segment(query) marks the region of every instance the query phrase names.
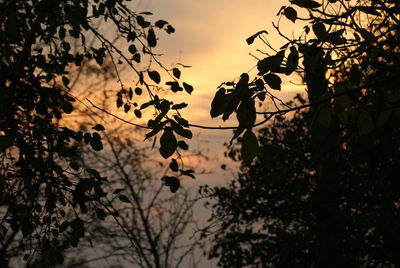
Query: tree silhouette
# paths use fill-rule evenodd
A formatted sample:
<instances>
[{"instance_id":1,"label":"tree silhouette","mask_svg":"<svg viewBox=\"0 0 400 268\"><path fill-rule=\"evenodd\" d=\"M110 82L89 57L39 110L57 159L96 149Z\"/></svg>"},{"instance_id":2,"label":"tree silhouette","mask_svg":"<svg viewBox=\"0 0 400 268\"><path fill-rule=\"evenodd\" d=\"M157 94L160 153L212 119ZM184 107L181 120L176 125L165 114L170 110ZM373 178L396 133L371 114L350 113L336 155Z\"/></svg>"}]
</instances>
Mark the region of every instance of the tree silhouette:
<instances>
[{"instance_id":1,"label":"tree silhouette","mask_svg":"<svg viewBox=\"0 0 400 268\"><path fill-rule=\"evenodd\" d=\"M399 79L400 69L396 63L400 58L398 41L400 4L393 1L293 1L291 6L281 8L281 15L293 21L298 20L296 8L306 9L309 13L306 21L311 24L305 26L305 36L313 29L314 37L290 40L283 50L258 62L259 73L271 89L277 89L280 82L276 74L289 73L294 70L291 66L302 58L302 66L295 67L302 75L307 88L307 101L298 96L296 100L278 107L277 112L265 111L266 120L275 119L271 124L259 132L260 151L252 166L251 161L259 147L255 141L253 147L249 158L247 131L240 139L241 149L234 145L230 154L234 159L244 159L241 175L227 187L206 188L204 192L215 197L214 213L219 227L214 236L214 246L210 252L210 257L219 258L219 265L223 267L397 267L399 263L397 239L400 235L397 224L400 218L399 202L400 198L398 175L400 163L400 145L396 137L399 133ZM242 76L246 90L254 86L253 96L260 96L262 82L247 83L247 76ZM233 113L235 109L225 106L221 114ZM232 94L239 96L243 87L237 85ZM214 110L222 108L215 101L221 97L215 96ZM281 116L294 110L294 115L286 118ZM240 124L241 110L240 105L236 111ZM242 105L247 99L238 99L237 104ZM291 48L287 57L284 51L287 47ZM253 103L248 110L255 111ZM240 137L236 131L234 138ZM253 36L248 42L253 42Z\"/></svg>"},{"instance_id":2,"label":"tree silhouette","mask_svg":"<svg viewBox=\"0 0 400 268\"><path fill-rule=\"evenodd\" d=\"M120 76L120 66L128 66L136 76L137 86L146 88L151 100L147 105L155 108L157 115L163 113L159 120L168 112L155 92L162 76L155 69L163 69L165 74L178 76L179 69L168 70L159 62L155 53L158 31L174 32L174 28L164 20L148 21L150 12L137 13L130 10L126 1L116 0L49 1L37 0L17 0L0 2L0 33L2 40L0 44L0 145L1 158L0 173L0 267L8 267L10 257L22 257L29 267L48 267L63 262L63 250L77 246L86 229L83 214L95 211L100 221L106 212L101 204L106 194L102 189L107 179L93 168L80 169L75 160L80 155L79 148L82 144L87 144L95 151L102 151L101 131L105 128L100 124L88 125L85 132L66 126L62 118L73 112L77 101L85 101L76 98L71 90L77 80L69 75L89 62L103 66L107 60L120 84L120 90L116 93L117 107L121 106L128 112L130 107L139 105L132 101L132 89L124 84ZM139 68L137 63L150 60L155 63ZM123 43L120 49L116 46L113 37ZM135 116L141 117L140 109L134 109ZM185 82L184 87L189 92L193 88ZM139 89L135 89L136 94L140 94Z\"/></svg>"}]
</instances>

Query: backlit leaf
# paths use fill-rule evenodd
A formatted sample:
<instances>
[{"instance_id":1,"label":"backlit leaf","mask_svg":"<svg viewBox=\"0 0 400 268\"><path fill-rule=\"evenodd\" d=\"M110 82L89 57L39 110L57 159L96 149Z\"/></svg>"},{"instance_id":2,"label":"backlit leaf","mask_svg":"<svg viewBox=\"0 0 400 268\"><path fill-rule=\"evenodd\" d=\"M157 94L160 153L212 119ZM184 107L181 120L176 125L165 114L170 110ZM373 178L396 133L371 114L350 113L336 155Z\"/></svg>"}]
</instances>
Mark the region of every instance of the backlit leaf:
<instances>
[{"instance_id":1,"label":"backlit leaf","mask_svg":"<svg viewBox=\"0 0 400 268\"><path fill-rule=\"evenodd\" d=\"M251 130L247 130L244 134L242 138L241 145L242 145L241 150L241 154L242 158L245 162L250 163L258 153L259 147L258 141L256 136Z\"/></svg>"},{"instance_id":2,"label":"backlit leaf","mask_svg":"<svg viewBox=\"0 0 400 268\"><path fill-rule=\"evenodd\" d=\"M160 139L160 147L159 151L163 158L167 158L174 154L175 151L177 147L177 141L175 136L171 128L166 128L164 131L164 132Z\"/></svg>"}]
</instances>

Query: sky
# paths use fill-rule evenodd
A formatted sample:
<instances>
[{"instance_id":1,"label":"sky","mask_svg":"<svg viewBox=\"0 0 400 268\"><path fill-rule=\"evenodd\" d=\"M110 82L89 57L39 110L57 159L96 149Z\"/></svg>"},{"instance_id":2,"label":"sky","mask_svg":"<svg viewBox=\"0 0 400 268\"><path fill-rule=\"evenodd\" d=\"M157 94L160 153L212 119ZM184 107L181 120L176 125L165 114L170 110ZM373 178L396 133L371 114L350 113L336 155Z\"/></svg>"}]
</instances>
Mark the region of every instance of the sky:
<instances>
[{"instance_id":1,"label":"sky","mask_svg":"<svg viewBox=\"0 0 400 268\"><path fill-rule=\"evenodd\" d=\"M249 53L260 56L256 49L266 50L265 46L260 40L256 40L250 47L245 41L248 37L261 30L267 30L270 34L269 42L276 47L280 47L283 43L283 39L276 38L277 35L271 23L278 20L277 14L284 1L249 0L204 0L200 1L178 0L143 0L135 2L137 11L149 11L153 13L154 19L164 19L174 26L176 32L171 35L166 34L160 35L156 52L164 55L160 58L167 67L172 67L175 62L193 66L187 69L181 69L183 80L194 86L195 89L191 96L183 95L176 100L188 102L189 106L182 114L190 119L190 123L212 126L229 126L236 125L232 119L225 123L219 119L211 119L209 112L212 99L216 91L216 87L225 81L231 81L239 77L241 73L247 72L255 67L257 62ZM199 144L212 160L204 164L210 168L212 174L201 176L201 184L206 183L214 185L224 184L232 177L231 173L222 172L218 167L222 164L229 164L234 170L238 166L223 157L223 153L226 149L222 144L229 141L233 132L227 131L193 130L197 139L192 142L192 147ZM281 97L287 99L300 89L284 79L285 84L281 92L274 92ZM286 19L281 21L281 27L285 32L289 33L293 30L294 24ZM199 184L198 180L192 184Z\"/></svg>"},{"instance_id":2,"label":"sky","mask_svg":"<svg viewBox=\"0 0 400 268\"><path fill-rule=\"evenodd\" d=\"M246 42L246 38L261 30L269 32L269 41L273 46L278 48L284 43L282 39L276 38L277 34L272 26L272 21L278 21L277 13L285 1L269 0L164 0L138 0L132 2L132 8L137 11L149 11L154 13L153 20L164 19L174 26L176 32L171 35L164 33L159 35L158 44L154 52L163 55L160 59L167 68L171 68L177 63L193 66L186 69L181 68L183 81L193 85L195 89L191 96L185 94L176 100L188 102L189 106L183 114L191 123L209 126L236 126L235 119L224 123L219 119L210 119L210 106L218 85L225 81L231 81L239 77L242 73L254 69L250 74L256 74L255 68L257 60L248 53L260 56L256 49L266 50L265 46L260 40L256 40L250 47ZM225 185L237 175L239 164L231 161L223 156L226 148L223 144L230 141L233 131L207 130L192 129L194 136L190 143L190 153L196 153L197 149L209 157L209 161L194 157L185 160L187 165L195 167L196 172L205 170L205 174L196 174L196 181L189 178L182 181L183 187L198 190L201 185L207 184L212 186ZM302 88L289 83L296 78L283 79L284 83L282 91L273 93L287 100ZM199 203L195 209L195 218L201 223L205 223L211 213ZM295 29L293 23L286 20L281 20L281 29L288 34ZM204 259L201 267L215 267L215 262ZM133 122L138 123L136 118L132 115L128 117L120 115ZM159 158L158 150L154 149L152 154ZM226 170L220 168L223 164L228 166ZM146 145L151 146L151 141Z\"/></svg>"}]
</instances>

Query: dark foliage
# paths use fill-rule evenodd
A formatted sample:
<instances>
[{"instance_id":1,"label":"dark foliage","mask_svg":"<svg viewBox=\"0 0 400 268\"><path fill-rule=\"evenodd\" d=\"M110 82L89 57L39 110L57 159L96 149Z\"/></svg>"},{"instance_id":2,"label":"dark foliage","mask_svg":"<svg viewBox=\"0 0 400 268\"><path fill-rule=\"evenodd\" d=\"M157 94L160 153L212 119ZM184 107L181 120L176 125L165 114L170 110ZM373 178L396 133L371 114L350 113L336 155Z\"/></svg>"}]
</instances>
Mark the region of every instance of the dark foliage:
<instances>
[{"instance_id":1,"label":"dark foliage","mask_svg":"<svg viewBox=\"0 0 400 268\"><path fill-rule=\"evenodd\" d=\"M397 137L400 133L400 106L399 69L400 53L398 40L399 26L399 5L391 1L361 1L357 5L343 1L323 1L324 8L338 3L348 7L347 11L330 13L321 9L318 1L291 1L296 6L310 10L310 20L316 39L296 40L303 62L302 75L307 86L308 100L298 97L284 108L295 113L286 117L276 116L274 122L259 132L260 151L253 164L243 164L241 175L228 186L205 190L215 198L214 212L219 228L214 235L214 245L210 253L210 258L218 258L220 267L396 267L400 266L398 239L400 235L400 180L400 143ZM345 30L355 32L355 40L337 38ZM296 14L290 9L283 13L290 20L295 21ZM264 66L271 66L270 60L259 62L259 71L264 72ZM236 160L239 149L234 147L229 154ZM347 24L342 19L354 19ZM358 24L369 26L361 29ZM357 38L357 31L363 36Z\"/></svg>"}]
</instances>

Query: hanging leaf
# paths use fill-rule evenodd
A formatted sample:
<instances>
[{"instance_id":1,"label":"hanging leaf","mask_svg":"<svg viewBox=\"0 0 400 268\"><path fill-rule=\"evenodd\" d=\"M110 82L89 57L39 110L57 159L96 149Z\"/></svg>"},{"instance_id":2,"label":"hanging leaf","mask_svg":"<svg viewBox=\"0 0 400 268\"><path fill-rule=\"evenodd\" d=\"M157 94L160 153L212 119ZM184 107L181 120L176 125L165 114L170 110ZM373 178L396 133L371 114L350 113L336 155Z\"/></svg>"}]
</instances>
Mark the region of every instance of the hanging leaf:
<instances>
[{"instance_id":1,"label":"hanging leaf","mask_svg":"<svg viewBox=\"0 0 400 268\"><path fill-rule=\"evenodd\" d=\"M216 93L212 101L211 105L211 109L210 114L212 118L214 118L224 113L224 109L226 105L225 99L226 100L225 90L224 88L220 88Z\"/></svg>"},{"instance_id":2,"label":"hanging leaf","mask_svg":"<svg viewBox=\"0 0 400 268\"><path fill-rule=\"evenodd\" d=\"M177 123L184 127L188 127L189 126L189 122L185 119L179 116L175 115L174 114L174 119L175 119Z\"/></svg>"},{"instance_id":3,"label":"hanging leaf","mask_svg":"<svg viewBox=\"0 0 400 268\"><path fill-rule=\"evenodd\" d=\"M137 23L143 28L146 28L150 26L150 22L149 22L144 19L145 18L141 16L137 16L136 19Z\"/></svg>"},{"instance_id":4,"label":"hanging leaf","mask_svg":"<svg viewBox=\"0 0 400 268\"><path fill-rule=\"evenodd\" d=\"M174 125L174 126L173 130L178 134L183 137L188 138L186 139L191 139L193 135L191 131L188 129L186 129L182 127L179 125Z\"/></svg>"},{"instance_id":5,"label":"hanging leaf","mask_svg":"<svg viewBox=\"0 0 400 268\"><path fill-rule=\"evenodd\" d=\"M131 54L135 54L137 51L136 46L132 44L133 45L130 45L128 49Z\"/></svg>"},{"instance_id":6,"label":"hanging leaf","mask_svg":"<svg viewBox=\"0 0 400 268\"><path fill-rule=\"evenodd\" d=\"M182 86L181 88L178 82L174 81L168 81L170 82L166 82L166 86L167 85L171 86L171 91L175 93L179 91L183 91L183 90Z\"/></svg>"},{"instance_id":7,"label":"hanging leaf","mask_svg":"<svg viewBox=\"0 0 400 268\"><path fill-rule=\"evenodd\" d=\"M281 85L282 81L280 77L275 74L271 73L268 74L263 76L264 79L267 84L273 89L277 90L281 90Z\"/></svg>"},{"instance_id":8,"label":"hanging leaf","mask_svg":"<svg viewBox=\"0 0 400 268\"><path fill-rule=\"evenodd\" d=\"M303 8L317 8L321 6L321 4L315 1L311 0L290 0L291 3Z\"/></svg>"},{"instance_id":9,"label":"hanging leaf","mask_svg":"<svg viewBox=\"0 0 400 268\"><path fill-rule=\"evenodd\" d=\"M161 80L161 78L160 74L156 71L148 71L148 74L151 80L152 80L156 83L159 84Z\"/></svg>"},{"instance_id":10,"label":"hanging leaf","mask_svg":"<svg viewBox=\"0 0 400 268\"><path fill-rule=\"evenodd\" d=\"M286 65L286 69L285 73L286 75L290 75L292 73L297 69L299 58L299 54L295 46L291 46L293 47L290 47L290 51L291 51L287 59Z\"/></svg>"},{"instance_id":11,"label":"hanging leaf","mask_svg":"<svg viewBox=\"0 0 400 268\"><path fill-rule=\"evenodd\" d=\"M178 144L177 144L179 148L183 149L184 150L188 150L189 148L188 144L184 141L178 141Z\"/></svg>"},{"instance_id":12,"label":"hanging leaf","mask_svg":"<svg viewBox=\"0 0 400 268\"><path fill-rule=\"evenodd\" d=\"M134 113L137 118L141 118L142 116L142 114L140 110L139 109L135 109L134 112Z\"/></svg>"},{"instance_id":13,"label":"hanging leaf","mask_svg":"<svg viewBox=\"0 0 400 268\"><path fill-rule=\"evenodd\" d=\"M189 105L186 103L179 103L181 104L176 104L172 105L171 109L172 109L178 110L186 107Z\"/></svg>"},{"instance_id":14,"label":"hanging leaf","mask_svg":"<svg viewBox=\"0 0 400 268\"><path fill-rule=\"evenodd\" d=\"M245 162L250 163L258 153L259 147L258 141L256 136L251 130L247 130L244 134L242 138L241 145L241 154L242 158Z\"/></svg>"},{"instance_id":15,"label":"hanging leaf","mask_svg":"<svg viewBox=\"0 0 400 268\"><path fill-rule=\"evenodd\" d=\"M93 149L93 150L97 151L101 151L103 149L103 145L100 139L96 139L92 138L90 141L90 144Z\"/></svg>"},{"instance_id":16,"label":"hanging leaf","mask_svg":"<svg viewBox=\"0 0 400 268\"><path fill-rule=\"evenodd\" d=\"M125 203L130 203L130 202L129 198L124 195L119 195L118 197L120 201L124 202Z\"/></svg>"},{"instance_id":17,"label":"hanging leaf","mask_svg":"<svg viewBox=\"0 0 400 268\"><path fill-rule=\"evenodd\" d=\"M135 37L137 37L135 32L129 32L127 36L127 40L128 42L133 41L137 38Z\"/></svg>"},{"instance_id":18,"label":"hanging leaf","mask_svg":"<svg viewBox=\"0 0 400 268\"><path fill-rule=\"evenodd\" d=\"M155 47L157 45L157 41L155 33L153 29L149 29L147 37L147 40L150 47Z\"/></svg>"},{"instance_id":19,"label":"hanging leaf","mask_svg":"<svg viewBox=\"0 0 400 268\"><path fill-rule=\"evenodd\" d=\"M168 22L164 20L158 20L155 24L155 26L161 29L162 28L166 25L168 24Z\"/></svg>"},{"instance_id":20,"label":"hanging leaf","mask_svg":"<svg viewBox=\"0 0 400 268\"><path fill-rule=\"evenodd\" d=\"M141 55L139 53L135 53L137 54L134 54L132 58L135 62L140 63L141 61Z\"/></svg>"},{"instance_id":21,"label":"hanging leaf","mask_svg":"<svg viewBox=\"0 0 400 268\"><path fill-rule=\"evenodd\" d=\"M165 129L163 134L160 139L160 147L159 151L163 158L167 158L174 154L175 151L177 147L177 141L175 136L173 133L172 129L168 127L168 128Z\"/></svg>"},{"instance_id":22,"label":"hanging leaf","mask_svg":"<svg viewBox=\"0 0 400 268\"><path fill-rule=\"evenodd\" d=\"M284 9L284 12L283 12L287 19L288 19L294 23L296 21L297 17L297 12L294 8L290 7L288 7Z\"/></svg>"},{"instance_id":23,"label":"hanging leaf","mask_svg":"<svg viewBox=\"0 0 400 268\"><path fill-rule=\"evenodd\" d=\"M328 34L324 24L319 22L312 25L312 27L313 31L318 39L321 40L326 40L327 38L327 34Z\"/></svg>"},{"instance_id":24,"label":"hanging leaf","mask_svg":"<svg viewBox=\"0 0 400 268\"><path fill-rule=\"evenodd\" d=\"M72 113L73 109L73 105L68 101L64 101L61 106L61 107L65 113L69 114Z\"/></svg>"},{"instance_id":25,"label":"hanging leaf","mask_svg":"<svg viewBox=\"0 0 400 268\"><path fill-rule=\"evenodd\" d=\"M183 86L186 92L190 94L193 92L193 87L190 85L184 82L183 81Z\"/></svg>"},{"instance_id":26,"label":"hanging leaf","mask_svg":"<svg viewBox=\"0 0 400 268\"><path fill-rule=\"evenodd\" d=\"M181 75L181 71L177 68L173 68L173 70L172 71L174 76L178 79L179 79Z\"/></svg>"},{"instance_id":27,"label":"hanging leaf","mask_svg":"<svg viewBox=\"0 0 400 268\"><path fill-rule=\"evenodd\" d=\"M277 72L282 72L281 67L282 62L284 58L285 52L286 51L282 50L275 55L273 56L267 57L259 61L258 60L257 67L259 71L258 75L262 75L268 72L268 71Z\"/></svg>"},{"instance_id":28,"label":"hanging leaf","mask_svg":"<svg viewBox=\"0 0 400 268\"><path fill-rule=\"evenodd\" d=\"M135 94L137 95L141 95L142 93L142 89L138 87L136 87L135 90Z\"/></svg>"},{"instance_id":29,"label":"hanging leaf","mask_svg":"<svg viewBox=\"0 0 400 268\"><path fill-rule=\"evenodd\" d=\"M247 99L249 100L242 101L238 108L236 115L239 123L239 126L244 127L248 127L252 126L255 122L256 120L256 116L255 103L254 99Z\"/></svg>"},{"instance_id":30,"label":"hanging leaf","mask_svg":"<svg viewBox=\"0 0 400 268\"><path fill-rule=\"evenodd\" d=\"M178 163L177 163L176 159L171 159L171 161L169 165L170 169L175 172L177 172L179 169Z\"/></svg>"},{"instance_id":31,"label":"hanging leaf","mask_svg":"<svg viewBox=\"0 0 400 268\"><path fill-rule=\"evenodd\" d=\"M174 193L178 190L180 186L180 182L178 178L174 177L164 176L162 179L163 182L164 180L165 186L166 186L170 187L170 191L173 193Z\"/></svg>"},{"instance_id":32,"label":"hanging leaf","mask_svg":"<svg viewBox=\"0 0 400 268\"><path fill-rule=\"evenodd\" d=\"M96 130L97 131L104 131L105 130L104 126L100 124L96 124L92 129Z\"/></svg>"}]
</instances>

